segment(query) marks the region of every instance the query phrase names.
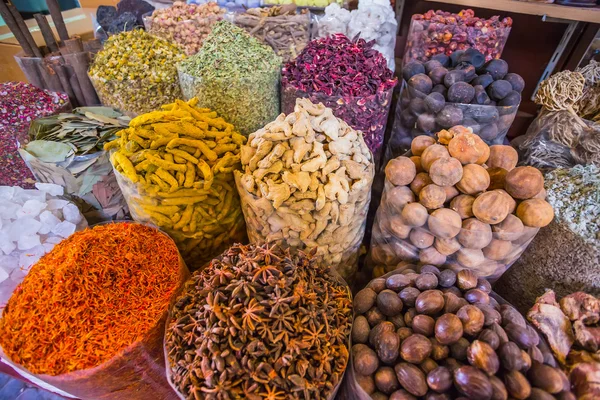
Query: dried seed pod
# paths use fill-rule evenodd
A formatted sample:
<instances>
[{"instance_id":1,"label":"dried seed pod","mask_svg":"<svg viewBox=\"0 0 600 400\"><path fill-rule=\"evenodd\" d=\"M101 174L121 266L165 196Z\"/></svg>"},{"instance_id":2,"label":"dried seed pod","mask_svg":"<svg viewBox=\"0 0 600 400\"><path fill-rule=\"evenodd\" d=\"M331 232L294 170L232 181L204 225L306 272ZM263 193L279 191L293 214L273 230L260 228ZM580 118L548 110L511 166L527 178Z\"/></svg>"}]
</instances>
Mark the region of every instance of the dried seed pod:
<instances>
[{"instance_id":1,"label":"dried seed pod","mask_svg":"<svg viewBox=\"0 0 600 400\"><path fill-rule=\"evenodd\" d=\"M462 307L458 311L456 315L461 321L463 326L463 330L465 334L473 336L477 335L482 329L484 325L485 318L483 314L476 306L472 305L467 305Z\"/></svg>"},{"instance_id":2,"label":"dried seed pod","mask_svg":"<svg viewBox=\"0 0 600 400\"><path fill-rule=\"evenodd\" d=\"M490 177L487 171L482 166L475 164L468 164L463 167L463 175L460 181L455 185L461 193L473 195L481 192L487 189L490 184Z\"/></svg>"},{"instance_id":3,"label":"dried seed pod","mask_svg":"<svg viewBox=\"0 0 600 400\"><path fill-rule=\"evenodd\" d=\"M437 209L443 207L446 197L446 192L442 187L435 184L429 184L421 189L419 193L419 202L424 206L429 209Z\"/></svg>"},{"instance_id":4,"label":"dried seed pod","mask_svg":"<svg viewBox=\"0 0 600 400\"><path fill-rule=\"evenodd\" d=\"M428 213L426 208L422 204L416 203L410 203L405 206L402 210L401 216L407 225L411 226L416 227L424 225L427 221L428 217Z\"/></svg>"},{"instance_id":5,"label":"dried seed pod","mask_svg":"<svg viewBox=\"0 0 600 400\"><path fill-rule=\"evenodd\" d=\"M522 167L517 167L508 172L505 178L505 189L513 198L520 199L530 199L540 192L544 186L544 180L543 176L539 170L533 167L527 166Z\"/></svg>"},{"instance_id":6,"label":"dried seed pod","mask_svg":"<svg viewBox=\"0 0 600 400\"><path fill-rule=\"evenodd\" d=\"M490 225L482 222L475 218L470 218L462 221L462 228L457 238L461 245L470 249L481 249L487 246L492 241L492 231Z\"/></svg>"},{"instance_id":7,"label":"dried seed pod","mask_svg":"<svg viewBox=\"0 0 600 400\"><path fill-rule=\"evenodd\" d=\"M403 340L400 346L400 355L404 360L413 364L418 364L424 361L431 353L432 349L432 345L428 338L420 334L413 333L413 335Z\"/></svg>"},{"instance_id":8,"label":"dried seed pod","mask_svg":"<svg viewBox=\"0 0 600 400\"><path fill-rule=\"evenodd\" d=\"M450 204L450 208L459 214L462 219L466 219L472 217L473 217L472 207L475 200L475 197L469 195L461 194L456 197L452 200Z\"/></svg>"},{"instance_id":9,"label":"dried seed pod","mask_svg":"<svg viewBox=\"0 0 600 400\"><path fill-rule=\"evenodd\" d=\"M517 208L516 214L526 226L533 227L543 227L548 225L554 219L554 212L552 206L544 200L535 198L521 202Z\"/></svg>"},{"instance_id":10,"label":"dried seed pod","mask_svg":"<svg viewBox=\"0 0 600 400\"><path fill-rule=\"evenodd\" d=\"M408 363L399 363L394 368L396 375L401 386L407 391L415 396L423 396L427 393L428 389L424 373L417 367Z\"/></svg>"},{"instance_id":11,"label":"dried seed pod","mask_svg":"<svg viewBox=\"0 0 600 400\"><path fill-rule=\"evenodd\" d=\"M444 298L441 291L435 290L426 290L419 295L416 300L415 305L416 309L418 313L430 315L434 315L438 313L443 310L444 304Z\"/></svg>"},{"instance_id":12,"label":"dried seed pod","mask_svg":"<svg viewBox=\"0 0 600 400\"><path fill-rule=\"evenodd\" d=\"M467 359L470 364L482 370L491 376L496 374L500 367L500 362L493 348L485 342L478 340L474 340L467 349Z\"/></svg>"},{"instance_id":13,"label":"dried seed pod","mask_svg":"<svg viewBox=\"0 0 600 400\"><path fill-rule=\"evenodd\" d=\"M425 171L429 171L430 166L438 159L443 158L449 158L450 156L446 147L442 145L438 144L434 144L429 146L425 149L421 155L422 166Z\"/></svg>"},{"instance_id":14,"label":"dried seed pod","mask_svg":"<svg viewBox=\"0 0 600 400\"><path fill-rule=\"evenodd\" d=\"M366 343L368 339L370 331L370 327L365 316L359 315L354 318L351 335L353 343Z\"/></svg>"},{"instance_id":15,"label":"dried seed pod","mask_svg":"<svg viewBox=\"0 0 600 400\"><path fill-rule=\"evenodd\" d=\"M435 337L439 343L445 345L449 345L454 343L461 339L463 334L463 326L461 320L455 315L450 313L446 313L441 316L437 320L435 324Z\"/></svg>"},{"instance_id":16,"label":"dried seed pod","mask_svg":"<svg viewBox=\"0 0 600 400\"><path fill-rule=\"evenodd\" d=\"M463 366L454 372L454 383L459 392L472 399L490 399L492 395L492 386L487 376L482 372L476 368L471 366Z\"/></svg>"},{"instance_id":17,"label":"dried seed pod","mask_svg":"<svg viewBox=\"0 0 600 400\"><path fill-rule=\"evenodd\" d=\"M412 182L416 175L416 168L413 162L407 157L401 156L396 158L389 161L385 168L386 179L394 185L399 186L403 186L408 185Z\"/></svg>"},{"instance_id":18,"label":"dried seed pod","mask_svg":"<svg viewBox=\"0 0 600 400\"><path fill-rule=\"evenodd\" d=\"M411 151L413 155L417 156L421 156L427 147L431 146L435 144L435 138L425 135L421 135L414 138L411 143Z\"/></svg>"},{"instance_id":19,"label":"dried seed pod","mask_svg":"<svg viewBox=\"0 0 600 400\"><path fill-rule=\"evenodd\" d=\"M488 192L483 193L476 198L472 206L473 214L482 222L490 224L497 224L502 222L509 214L511 203L505 194L498 190L493 190Z\"/></svg>"},{"instance_id":20,"label":"dried seed pod","mask_svg":"<svg viewBox=\"0 0 600 400\"><path fill-rule=\"evenodd\" d=\"M523 374L515 370L511 370L504 375L504 383L507 390L509 394L514 398L519 400L523 400L528 398L531 392L531 387L529 383Z\"/></svg>"},{"instance_id":21,"label":"dried seed pod","mask_svg":"<svg viewBox=\"0 0 600 400\"><path fill-rule=\"evenodd\" d=\"M453 186L461 180L463 173L463 168L461 162L455 158L451 157L449 158L441 158L434 161L431 165L429 170L429 174L433 182L438 185L444 187Z\"/></svg>"},{"instance_id":22,"label":"dried seed pod","mask_svg":"<svg viewBox=\"0 0 600 400\"><path fill-rule=\"evenodd\" d=\"M459 214L452 210L443 208L432 212L428 222L428 226L431 233L438 238L449 239L458 235L462 226L462 220Z\"/></svg>"},{"instance_id":23,"label":"dried seed pod","mask_svg":"<svg viewBox=\"0 0 600 400\"><path fill-rule=\"evenodd\" d=\"M413 333L418 334L428 337L432 336L434 332L435 320L431 317L427 315L418 315L413 318L412 325Z\"/></svg>"},{"instance_id":24,"label":"dried seed pod","mask_svg":"<svg viewBox=\"0 0 600 400\"><path fill-rule=\"evenodd\" d=\"M354 298L354 312L357 314L362 314L366 312L374 306L377 298L377 293L373 290L369 288L365 288L358 292Z\"/></svg>"},{"instance_id":25,"label":"dried seed pod","mask_svg":"<svg viewBox=\"0 0 600 400\"><path fill-rule=\"evenodd\" d=\"M414 194L418 196L422 189L426 186L433 183L433 182L428 173L424 172L418 172L414 180L410 183L410 188Z\"/></svg>"},{"instance_id":26,"label":"dried seed pod","mask_svg":"<svg viewBox=\"0 0 600 400\"><path fill-rule=\"evenodd\" d=\"M384 366L386 367L380 367L376 372L374 376L375 387L376 386L378 390L386 394L390 394L399 388L399 385L394 369L390 367Z\"/></svg>"},{"instance_id":27,"label":"dried seed pod","mask_svg":"<svg viewBox=\"0 0 600 400\"><path fill-rule=\"evenodd\" d=\"M448 368L441 366L430 371L427 375L427 383L429 387L432 390L439 393L443 393L448 391L452 387L453 383L453 379L452 374Z\"/></svg>"}]
</instances>

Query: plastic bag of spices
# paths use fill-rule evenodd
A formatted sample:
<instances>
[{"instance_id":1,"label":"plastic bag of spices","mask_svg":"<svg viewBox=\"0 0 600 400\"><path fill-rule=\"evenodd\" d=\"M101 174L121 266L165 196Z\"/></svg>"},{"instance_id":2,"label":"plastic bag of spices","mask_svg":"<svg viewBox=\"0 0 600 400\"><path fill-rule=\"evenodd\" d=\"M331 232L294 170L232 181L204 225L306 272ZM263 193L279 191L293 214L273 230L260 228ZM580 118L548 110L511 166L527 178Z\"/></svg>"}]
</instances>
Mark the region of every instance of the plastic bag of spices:
<instances>
[{"instance_id":1,"label":"plastic bag of spices","mask_svg":"<svg viewBox=\"0 0 600 400\"><path fill-rule=\"evenodd\" d=\"M372 281L354 297L355 316L352 332L351 361L342 391L351 400L422 398L455 398L460 395L466 398L555 398L574 399L568 378L560 369L546 342L515 308L491 291L491 284L468 270L455 271L441 270L429 265L417 270L408 268L398 269Z\"/></svg>"},{"instance_id":2,"label":"plastic bag of spices","mask_svg":"<svg viewBox=\"0 0 600 400\"><path fill-rule=\"evenodd\" d=\"M218 393L219 398L334 399L342 383L348 362L349 339L352 322L351 293L347 284L335 271L317 262L313 253L307 254L272 244L236 244L215 259L202 271L198 271L186 283L183 291L171 309L165 333L165 355L168 380L181 399L195 399L197 393ZM222 318L221 310L229 309L229 318ZM201 333L211 332L210 336Z\"/></svg>"},{"instance_id":3,"label":"plastic bag of spices","mask_svg":"<svg viewBox=\"0 0 600 400\"><path fill-rule=\"evenodd\" d=\"M164 368L163 341L165 323L170 303L179 293L189 273L172 239L157 229L136 223L121 222L104 224L72 235L59 244L36 264L9 302L0 320L2 357L19 371L32 374L39 379L79 399L171 399L174 395L167 381ZM20 326L19 332L14 330L14 326Z\"/></svg>"},{"instance_id":4,"label":"plastic bag of spices","mask_svg":"<svg viewBox=\"0 0 600 400\"><path fill-rule=\"evenodd\" d=\"M235 188L233 172L240 169L240 147L247 141L244 136L236 132L235 128L210 110L197 107L197 98L186 103L180 100L172 104L162 106L163 110L141 115L131 120L128 128L117 133L118 139L106 145L106 149L113 149L111 159L117 180L134 220L156 225L169 234L175 241L186 262L191 269L197 269L231 244L245 240L245 227L239 197Z\"/></svg>"},{"instance_id":5,"label":"plastic bag of spices","mask_svg":"<svg viewBox=\"0 0 600 400\"><path fill-rule=\"evenodd\" d=\"M396 268L399 263L442 266L455 270L466 268L489 280L495 280L518 259L541 227L548 225L554 217L553 208L545 201L544 178L540 171L532 167L516 167L518 160L517 151L510 146L500 145L489 146L467 128L458 126L437 133L438 141L429 136L419 136L413 140L411 156L400 156L390 161L385 168L385 184L381 202L375 218L369 256L375 277Z\"/></svg>"}]
</instances>

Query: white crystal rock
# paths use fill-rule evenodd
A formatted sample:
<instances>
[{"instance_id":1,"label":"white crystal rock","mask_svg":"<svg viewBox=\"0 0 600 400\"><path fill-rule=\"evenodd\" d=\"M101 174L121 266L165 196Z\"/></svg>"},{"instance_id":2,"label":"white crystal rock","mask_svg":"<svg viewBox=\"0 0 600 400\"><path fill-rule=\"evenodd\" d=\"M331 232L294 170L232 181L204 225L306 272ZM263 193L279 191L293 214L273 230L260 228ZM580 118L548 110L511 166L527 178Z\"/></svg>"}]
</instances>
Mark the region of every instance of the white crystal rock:
<instances>
[{"instance_id":1,"label":"white crystal rock","mask_svg":"<svg viewBox=\"0 0 600 400\"><path fill-rule=\"evenodd\" d=\"M17 257L13 256L3 255L4 256L0 256L0 267L9 273L14 269L19 267L19 261Z\"/></svg>"},{"instance_id":2,"label":"white crystal rock","mask_svg":"<svg viewBox=\"0 0 600 400\"><path fill-rule=\"evenodd\" d=\"M3 282L8 279L9 275L8 273L4 268L0 267L0 283Z\"/></svg>"},{"instance_id":3,"label":"white crystal rock","mask_svg":"<svg viewBox=\"0 0 600 400\"><path fill-rule=\"evenodd\" d=\"M50 210L57 210L61 209L70 202L66 201L68 200L56 199L51 199L47 201L47 209Z\"/></svg>"},{"instance_id":4,"label":"white crystal rock","mask_svg":"<svg viewBox=\"0 0 600 400\"><path fill-rule=\"evenodd\" d=\"M10 238L8 234L5 232L0 232L0 250L6 255L8 255L13 252L16 248L17 247Z\"/></svg>"},{"instance_id":5,"label":"white crystal rock","mask_svg":"<svg viewBox=\"0 0 600 400\"><path fill-rule=\"evenodd\" d=\"M15 219L16 217L16 212L20 209L19 205L7 200L0 199L0 218L5 219Z\"/></svg>"},{"instance_id":6,"label":"white crystal rock","mask_svg":"<svg viewBox=\"0 0 600 400\"><path fill-rule=\"evenodd\" d=\"M26 252L21 253L19 260L19 265L21 270L26 274L32 265L36 263L45 253L46 255L46 250L43 246L39 245Z\"/></svg>"},{"instance_id":7,"label":"white crystal rock","mask_svg":"<svg viewBox=\"0 0 600 400\"><path fill-rule=\"evenodd\" d=\"M18 244L18 249L21 250L29 250L37 246L41 246L41 243L39 235L35 234L25 234L27 235L22 235L19 237Z\"/></svg>"},{"instance_id":8,"label":"white crystal rock","mask_svg":"<svg viewBox=\"0 0 600 400\"><path fill-rule=\"evenodd\" d=\"M38 190L46 192L50 195L55 196L60 196L64 195L64 189L62 186L54 184L48 183L39 183L39 182L35 184L35 186Z\"/></svg>"},{"instance_id":9,"label":"white crystal rock","mask_svg":"<svg viewBox=\"0 0 600 400\"><path fill-rule=\"evenodd\" d=\"M0 197L1 199L10 200L12 199L15 193L16 189L16 187L12 186L0 186Z\"/></svg>"},{"instance_id":10,"label":"white crystal rock","mask_svg":"<svg viewBox=\"0 0 600 400\"><path fill-rule=\"evenodd\" d=\"M39 216L42 226L38 232L42 234L47 234L52 231L55 226L62 221L54 215L50 211L44 210Z\"/></svg>"},{"instance_id":11,"label":"white crystal rock","mask_svg":"<svg viewBox=\"0 0 600 400\"><path fill-rule=\"evenodd\" d=\"M13 223L10 228L9 233L10 240L17 241L21 235L32 235L37 233L42 226L42 222L39 221L31 217L26 216Z\"/></svg>"},{"instance_id":12,"label":"white crystal rock","mask_svg":"<svg viewBox=\"0 0 600 400\"><path fill-rule=\"evenodd\" d=\"M56 244L60 243L63 239L63 238L56 236L50 236L43 242L45 243L49 243Z\"/></svg>"},{"instance_id":13,"label":"white crystal rock","mask_svg":"<svg viewBox=\"0 0 600 400\"><path fill-rule=\"evenodd\" d=\"M64 219L74 224L78 224L82 220L82 216L80 212L78 207L74 204L72 203L70 203L66 205L62 208Z\"/></svg>"},{"instance_id":14,"label":"white crystal rock","mask_svg":"<svg viewBox=\"0 0 600 400\"><path fill-rule=\"evenodd\" d=\"M42 202L46 202L46 192L42 192L38 190L31 189L25 190L21 189L20 191L16 192L12 200L20 203L24 203L28 200L36 200Z\"/></svg>"},{"instance_id":15,"label":"white crystal rock","mask_svg":"<svg viewBox=\"0 0 600 400\"><path fill-rule=\"evenodd\" d=\"M40 213L43 210L47 207L47 203L34 200L27 200L19 211L17 211L17 217L20 218L27 216L33 217L37 217Z\"/></svg>"},{"instance_id":16,"label":"white crystal rock","mask_svg":"<svg viewBox=\"0 0 600 400\"><path fill-rule=\"evenodd\" d=\"M64 238L68 237L74 233L76 229L76 225L68 221L64 221L57 224L51 232Z\"/></svg>"}]
</instances>

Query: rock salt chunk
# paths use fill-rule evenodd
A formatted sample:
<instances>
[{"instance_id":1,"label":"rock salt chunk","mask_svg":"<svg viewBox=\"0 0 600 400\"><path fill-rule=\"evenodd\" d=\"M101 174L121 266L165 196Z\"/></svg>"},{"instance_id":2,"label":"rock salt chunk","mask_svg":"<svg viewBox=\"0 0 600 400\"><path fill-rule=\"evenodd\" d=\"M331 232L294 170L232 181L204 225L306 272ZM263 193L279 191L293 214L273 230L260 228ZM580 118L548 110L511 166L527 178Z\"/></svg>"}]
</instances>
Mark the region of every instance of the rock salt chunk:
<instances>
[{"instance_id":1,"label":"rock salt chunk","mask_svg":"<svg viewBox=\"0 0 600 400\"><path fill-rule=\"evenodd\" d=\"M50 195L55 196L60 196L64 195L64 189L62 186L54 184L48 183L39 183L39 182L35 184L35 186L38 190L46 192Z\"/></svg>"},{"instance_id":2,"label":"rock salt chunk","mask_svg":"<svg viewBox=\"0 0 600 400\"><path fill-rule=\"evenodd\" d=\"M41 246L41 243L39 235L35 234L30 234L32 235L26 234L28 235L21 235L18 241L18 246L19 250L29 250L37 246Z\"/></svg>"},{"instance_id":3,"label":"rock salt chunk","mask_svg":"<svg viewBox=\"0 0 600 400\"><path fill-rule=\"evenodd\" d=\"M20 218L17 222L13 223L9 231L9 236L11 240L16 241L23 235L32 235L37 233L42 226L42 222L39 221L31 217L27 216L26 217Z\"/></svg>"},{"instance_id":4,"label":"rock salt chunk","mask_svg":"<svg viewBox=\"0 0 600 400\"><path fill-rule=\"evenodd\" d=\"M56 244L60 243L63 239L62 237L54 236L50 236L43 242L45 243L49 243Z\"/></svg>"},{"instance_id":5,"label":"rock salt chunk","mask_svg":"<svg viewBox=\"0 0 600 400\"><path fill-rule=\"evenodd\" d=\"M77 223L81 222L82 217L79 210L77 206L72 203L70 203L66 205L62 208L64 219L74 224L79 224Z\"/></svg>"},{"instance_id":6,"label":"rock salt chunk","mask_svg":"<svg viewBox=\"0 0 600 400\"><path fill-rule=\"evenodd\" d=\"M23 271L25 275L34 263L35 264L42 256L46 254L46 250L43 246L39 245L29 250L24 252L20 255L19 262L19 269Z\"/></svg>"},{"instance_id":7,"label":"rock salt chunk","mask_svg":"<svg viewBox=\"0 0 600 400\"><path fill-rule=\"evenodd\" d=\"M9 273L11 273L13 269L18 268L19 266L19 260L17 257L4 255L5 256L0 256L0 267Z\"/></svg>"},{"instance_id":8,"label":"rock salt chunk","mask_svg":"<svg viewBox=\"0 0 600 400\"><path fill-rule=\"evenodd\" d=\"M0 218L5 219L16 219L16 212L20 209L20 205L7 200L0 199Z\"/></svg>"},{"instance_id":9,"label":"rock salt chunk","mask_svg":"<svg viewBox=\"0 0 600 400\"><path fill-rule=\"evenodd\" d=\"M42 234L47 234L52 231L55 226L62 221L54 215L50 211L44 210L39 216L42 226L38 232Z\"/></svg>"},{"instance_id":10,"label":"rock salt chunk","mask_svg":"<svg viewBox=\"0 0 600 400\"><path fill-rule=\"evenodd\" d=\"M5 232L0 232L0 249L5 255L9 255L11 253L16 249L16 245L10 240L9 235Z\"/></svg>"},{"instance_id":11,"label":"rock salt chunk","mask_svg":"<svg viewBox=\"0 0 600 400\"><path fill-rule=\"evenodd\" d=\"M62 238L66 238L68 237L74 233L76 229L76 225L68 221L63 221L55 226L53 230L52 228L52 233L64 237Z\"/></svg>"},{"instance_id":12,"label":"rock salt chunk","mask_svg":"<svg viewBox=\"0 0 600 400\"><path fill-rule=\"evenodd\" d=\"M51 199L47 201L47 210L57 210L61 209L70 202L66 201L68 200L56 199Z\"/></svg>"},{"instance_id":13,"label":"rock salt chunk","mask_svg":"<svg viewBox=\"0 0 600 400\"><path fill-rule=\"evenodd\" d=\"M28 200L36 200L42 202L46 202L46 192L42 192L38 190L30 189L32 190L22 190L14 194L13 201L21 203L25 203Z\"/></svg>"},{"instance_id":14,"label":"rock salt chunk","mask_svg":"<svg viewBox=\"0 0 600 400\"><path fill-rule=\"evenodd\" d=\"M15 194L16 188L12 186L0 186L0 198L3 199L7 200L11 200Z\"/></svg>"},{"instance_id":15,"label":"rock salt chunk","mask_svg":"<svg viewBox=\"0 0 600 400\"><path fill-rule=\"evenodd\" d=\"M33 217L37 217L40 213L40 212L46 208L46 203L36 200L27 200L23 205L21 209L16 213L17 217L20 218L27 216Z\"/></svg>"},{"instance_id":16,"label":"rock salt chunk","mask_svg":"<svg viewBox=\"0 0 600 400\"><path fill-rule=\"evenodd\" d=\"M8 273L4 268L0 267L0 283L3 282L8 279L9 275Z\"/></svg>"}]
</instances>

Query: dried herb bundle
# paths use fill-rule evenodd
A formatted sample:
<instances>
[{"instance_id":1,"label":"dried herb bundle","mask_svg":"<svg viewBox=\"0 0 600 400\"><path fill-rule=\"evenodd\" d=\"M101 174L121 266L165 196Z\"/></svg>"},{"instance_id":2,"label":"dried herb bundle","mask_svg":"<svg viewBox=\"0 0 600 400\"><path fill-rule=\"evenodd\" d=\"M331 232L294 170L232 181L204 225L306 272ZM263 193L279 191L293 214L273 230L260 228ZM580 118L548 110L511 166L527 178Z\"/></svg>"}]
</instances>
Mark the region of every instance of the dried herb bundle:
<instances>
[{"instance_id":1,"label":"dried herb bundle","mask_svg":"<svg viewBox=\"0 0 600 400\"><path fill-rule=\"evenodd\" d=\"M271 245L235 245L212 262L205 270L198 272L187 282L182 295L176 300L166 334L165 346L168 353L168 367L171 382L186 399L222 399L244 398L249 400L274 399L325 399L331 397L342 378L348 359L348 344L351 325L352 308L349 289L326 270L316 265L314 259L302 253L296 256Z\"/></svg>"}]
</instances>

